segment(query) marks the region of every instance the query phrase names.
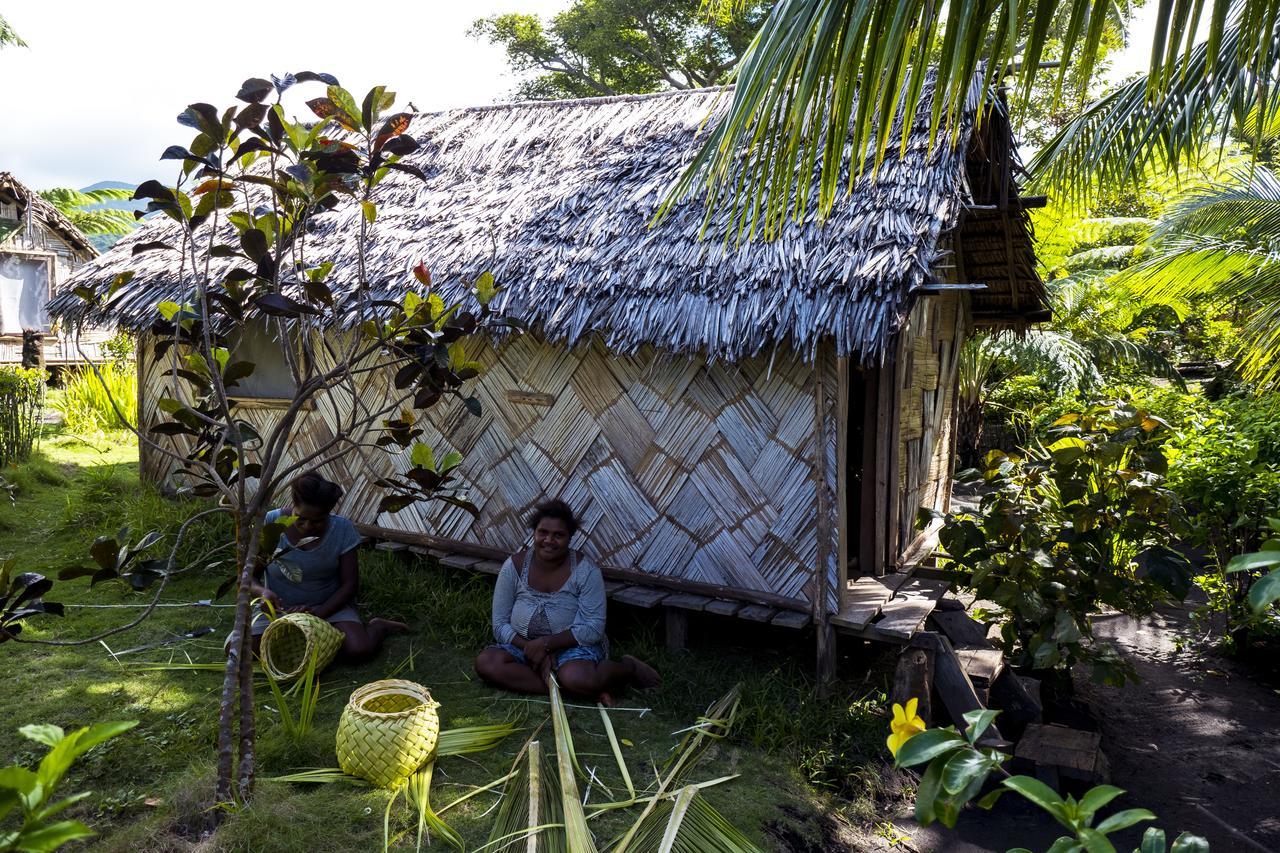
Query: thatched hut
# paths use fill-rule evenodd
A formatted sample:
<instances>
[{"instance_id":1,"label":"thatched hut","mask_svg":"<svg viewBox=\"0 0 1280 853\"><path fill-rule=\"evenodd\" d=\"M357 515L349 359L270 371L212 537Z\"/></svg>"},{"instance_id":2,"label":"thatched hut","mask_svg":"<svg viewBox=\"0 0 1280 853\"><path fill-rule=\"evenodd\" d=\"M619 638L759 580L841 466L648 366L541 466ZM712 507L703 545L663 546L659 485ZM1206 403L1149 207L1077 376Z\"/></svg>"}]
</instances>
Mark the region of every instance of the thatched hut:
<instances>
[{"instance_id":1,"label":"thatched hut","mask_svg":"<svg viewBox=\"0 0 1280 853\"><path fill-rule=\"evenodd\" d=\"M44 357L48 364L63 364L80 360L69 340L49 336L50 320L46 310L47 302L60 292L73 272L98 254L84 233L55 207L8 172L0 172L0 363L17 363L23 360L23 331L45 334ZM97 336L90 345L96 354Z\"/></svg>"},{"instance_id":2,"label":"thatched hut","mask_svg":"<svg viewBox=\"0 0 1280 853\"><path fill-rule=\"evenodd\" d=\"M944 507L950 490L957 349L975 324L1022 324L1045 316L1024 203L1017 194L1009 122L995 110L975 133L971 110L956 145L930 149L926 125L912 126L904 157L895 142L880 169L861 175L827 222L791 224L777 241L735 245L717 237L717 222L702 237L704 207L692 200L655 228L650 222L665 193L695 151L700 126L726 100L722 91L697 91L574 101L515 104L418 115L410 129L423 147L410 159L429 174L425 183L397 174L381 186L369 257L374 286L393 299L424 261L446 299L461 296L480 271L491 270L505 290L496 304L534 331L477 346L485 371L473 386L484 413L471 417L457 403L433 410L428 442L460 451L479 519L449 506L431 505L377 518L374 479L403 460L373 454L331 472L350 487L344 510L384 538L427 544L471 563L522 547L526 510L547 495L566 498L585 518L583 544L638 604L672 593L685 604L795 624L836 614L852 580L892 572L921 545L914 523L919 506ZM100 288L125 269L137 275L107 303L108 320L145 331L160 299L181 299L183 286L161 252L131 258L132 245L165 237L155 224L124 240L77 280ZM353 285L359 211L326 214L313 238L318 256L336 260L335 291ZM241 410L266 427L288 391L288 377L265 354ZM141 420L150 422L170 380L151 359L141 359ZM297 443L300 452L323 444L334 425L333 407L321 401L310 414ZM166 462L144 452L143 475L161 478ZM382 395L390 377L377 377L364 393ZM54 311L74 316L80 305L64 298Z\"/></svg>"}]
</instances>

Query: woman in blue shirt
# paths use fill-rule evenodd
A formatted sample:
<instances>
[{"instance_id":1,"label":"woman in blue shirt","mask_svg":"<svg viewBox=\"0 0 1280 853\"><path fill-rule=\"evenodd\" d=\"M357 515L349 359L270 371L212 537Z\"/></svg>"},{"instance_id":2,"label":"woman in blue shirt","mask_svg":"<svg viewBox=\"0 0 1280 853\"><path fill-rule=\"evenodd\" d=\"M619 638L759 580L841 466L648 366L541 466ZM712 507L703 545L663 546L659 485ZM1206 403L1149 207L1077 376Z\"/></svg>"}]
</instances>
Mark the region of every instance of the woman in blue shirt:
<instances>
[{"instance_id":1,"label":"woman in blue shirt","mask_svg":"<svg viewBox=\"0 0 1280 853\"><path fill-rule=\"evenodd\" d=\"M617 692L631 685L646 688L660 685L660 676L651 666L627 654L619 661L609 660L605 624L606 600L601 572L588 558L568 548L579 524L568 504L553 499L537 506L529 524L533 531L533 547L506 560L499 574L492 605L492 625L496 644L481 653L474 664L478 675L492 685L517 692L537 694L547 693L546 677L554 670L561 689L580 698L612 706Z\"/></svg>"},{"instance_id":2,"label":"woman in blue shirt","mask_svg":"<svg viewBox=\"0 0 1280 853\"><path fill-rule=\"evenodd\" d=\"M361 659L376 653L387 635L409 630L404 623L375 618L364 624L354 606L358 587L358 567L357 548L362 538L348 518L331 513L343 495L342 488L313 471L299 476L291 485L291 505L267 513L267 523L291 516L295 519L281 537L276 556L266 568L265 577L251 589L251 595L270 603L276 613L307 612L326 620L345 634L341 652L347 659ZM255 616L252 627L255 654L269 620L261 609Z\"/></svg>"}]
</instances>

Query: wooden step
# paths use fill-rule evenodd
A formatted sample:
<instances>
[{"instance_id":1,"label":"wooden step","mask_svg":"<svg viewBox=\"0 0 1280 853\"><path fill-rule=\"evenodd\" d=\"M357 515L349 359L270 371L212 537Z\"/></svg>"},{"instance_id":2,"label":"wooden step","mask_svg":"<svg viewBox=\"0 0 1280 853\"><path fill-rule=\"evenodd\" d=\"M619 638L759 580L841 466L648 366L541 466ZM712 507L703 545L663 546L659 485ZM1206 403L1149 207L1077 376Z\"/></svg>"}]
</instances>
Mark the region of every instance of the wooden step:
<instances>
[{"instance_id":1,"label":"wooden step","mask_svg":"<svg viewBox=\"0 0 1280 853\"><path fill-rule=\"evenodd\" d=\"M953 599L943 598L930 617L930 621L950 639L954 645L977 648L990 646L987 637L989 628L974 620L964 610L944 609L944 604Z\"/></svg>"},{"instance_id":2,"label":"wooden step","mask_svg":"<svg viewBox=\"0 0 1280 853\"><path fill-rule=\"evenodd\" d=\"M881 609L881 619L872 625L877 634L900 640L908 640L919 631L939 600L949 588L949 582L917 578L913 578L901 586Z\"/></svg>"},{"instance_id":3,"label":"wooden step","mask_svg":"<svg viewBox=\"0 0 1280 853\"><path fill-rule=\"evenodd\" d=\"M985 646L978 648L970 648L957 647L955 651L956 655L984 705L988 705L991 687L1005 667L1005 659L1002 651Z\"/></svg>"},{"instance_id":4,"label":"wooden step","mask_svg":"<svg viewBox=\"0 0 1280 853\"><path fill-rule=\"evenodd\" d=\"M857 631L862 631L880 613L882 608L891 598L899 587L908 580L908 575L895 573L880 577L864 576L849 584L844 593L841 611L829 620L835 625Z\"/></svg>"}]
</instances>

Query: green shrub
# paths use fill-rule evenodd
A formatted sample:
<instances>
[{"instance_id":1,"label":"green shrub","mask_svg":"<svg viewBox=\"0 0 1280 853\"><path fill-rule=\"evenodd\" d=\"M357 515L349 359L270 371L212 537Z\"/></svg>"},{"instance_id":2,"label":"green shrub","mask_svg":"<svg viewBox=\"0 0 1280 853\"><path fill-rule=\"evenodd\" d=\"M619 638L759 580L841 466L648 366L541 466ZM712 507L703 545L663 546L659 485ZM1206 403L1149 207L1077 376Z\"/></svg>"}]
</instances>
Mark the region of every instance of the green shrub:
<instances>
[{"instance_id":1,"label":"green shrub","mask_svg":"<svg viewBox=\"0 0 1280 853\"><path fill-rule=\"evenodd\" d=\"M984 480L987 488L976 514L961 513L948 516L939 536L951 568L961 571L979 597L999 604L1003 645L1016 663L1044 670L1068 667L1080 659L1092 663L1097 680L1121 684L1130 673L1113 649L1092 639L1090 618L1102 604L1132 615L1148 614L1163 598L1183 598L1190 587L1191 564L1170 545L1186 526L1178 496L1163 483L1167 463L1161 447L1169 430L1144 410L1108 401L1059 418L1043 438L1048 447L1031 449L1025 458L992 450L982 472L965 472Z\"/></svg>"},{"instance_id":2,"label":"green shrub","mask_svg":"<svg viewBox=\"0 0 1280 853\"><path fill-rule=\"evenodd\" d=\"M29 457L43 421L46 376L43 370L27 369L15 366L0 366L0 467L6 467L12 463L24 461Z\"/></svg>"},{"instance_id":3,"label":"green shrub","mask_svg":"<svg viewBox=\"0 0 1280 853\"><path fill-rule=\"evenodd\" d=\"M52 405L62 414L66 429L72 433L87 435L106 432L125 428L115 407L133 424L137 419L137 371L134 363L127 361L112 361L98 365L98 372L87 366L67 375L63 394Z\"/></svg>"}]
</instances>

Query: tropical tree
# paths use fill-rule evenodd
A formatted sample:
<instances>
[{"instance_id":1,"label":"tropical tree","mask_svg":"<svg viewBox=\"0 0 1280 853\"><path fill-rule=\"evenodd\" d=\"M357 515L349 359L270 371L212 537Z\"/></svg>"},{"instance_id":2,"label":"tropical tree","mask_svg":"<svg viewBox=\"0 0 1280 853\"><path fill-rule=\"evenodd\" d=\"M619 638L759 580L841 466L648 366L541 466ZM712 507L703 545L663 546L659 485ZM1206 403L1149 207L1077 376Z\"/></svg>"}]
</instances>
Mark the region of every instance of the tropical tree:
<instances>
[{"instance_id":1,"label":"tropical tree","mask_svg":"<svg viewBox=\"0 0 1280 853\"><path fill-rule=\"evenodd\" d=\"M471 34L505 48L511 66L518 72L534 72L515 90L518 97L533 99L579 98L710 86L724 82L753 37L769 5L769 0L744 0L738 9L725 7L710 17L701 14L702 0L579 0L546 22L531 14L511 13L479 19L472 25Z\"/></svg>"},{"instance_id":2,"label":"tropical tree","mask_svg":"<svg viewBox=\"0 0 1280 853\"><path fill-rule=\"evenodd\" d=\"M112 201L129 201L133 196L133 190L106 188L82 191L67 188L55 188L39 192L42 198L51 203L81 231L88 236L122 236L131 232L138 224L131 210L101 206Z\"/></svg>"},{"instance_id":3,"label":"tropical tree","mask_svg":"<svg viewBox=\"0 0 1280 853\"><path fill-rule=\"evenodd\" d=\"M1164 219L1152 239L1153 252L1124 275L1128 287L1168 299L1203 299L1214 305L1238 307L1243 315L1243 347L1238 364L1247 378L1271 386L1280 381L1280 176L1264 166L1238 169L1227 182L1196 191L1174 207Z\"/></svg>"},{"instance_id":4,"label":"tropical tree","mask_svg":"<svg viewBox=\"0 0 1280 853\"><path fill-rule=\"evenodd\" d=\"M956 139L969 100L976 100L979 119L992 101L998 79L1011 78L1011 108L1015 113L1026 103L1036 81L1053 73L1057 101L1069 68L1079 65L1081 86L1088 85L1100 53L1113 0L948 0L905 0L894 5L867 0L779 0L739 64L732 103L676 186L673 200L705 187L709 204L730 208L745 217L751 235L775 236L786 219L803 217L812 201L808 193L768 193L768 186L789 186L795 173L814 163L819 171L818 215L828 215L842 184L842 167L851 149L858 165L870 154L880 158L893 137L892 125L907 106L916 110L927 87L933 91L928 114L937 143ZM1202 147L1205 137L1225 120L1272 104L1280 57L1280 17L1274 0L1180 0L1162 3L1153 33L1150 73L1099 102L1069 124L1041 154L1036 163L1074 163L1112 180L1137 175L1154 160L1172 165ZM1043 68L1051 24L1058 13L1068 15L1057 69ZM1209 41L1196 45L1195 33L1201 20L1208 20ZM1083 169L1068 183L1081 190ZM981 75L988 85L973 85Z\"/></svg>"}]
</instances>

